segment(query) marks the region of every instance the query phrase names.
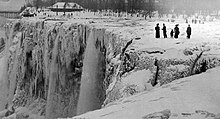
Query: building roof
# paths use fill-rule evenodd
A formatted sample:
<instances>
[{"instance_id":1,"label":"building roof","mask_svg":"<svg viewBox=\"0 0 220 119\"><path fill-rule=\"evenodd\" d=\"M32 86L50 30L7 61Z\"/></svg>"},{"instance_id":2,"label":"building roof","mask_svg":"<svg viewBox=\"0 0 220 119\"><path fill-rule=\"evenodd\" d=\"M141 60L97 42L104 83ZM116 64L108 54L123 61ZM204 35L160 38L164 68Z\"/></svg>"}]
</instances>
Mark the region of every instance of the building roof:
<instances>
[{"instance_id":1,"label":"building roof","mask_svg":"<svg viewBox=\"0 0 220 119\"><path fill-rule=\"evenodd\" d=\"M9 1L5 0L0 0L0 12L19 12L22 6L23 7L25 4L25 0L7 0Z\"/></svg>"},{"instance_id":2,"label":"building roof","mask_svg":"<svg viewBox=\"0 0 220 119\"><path fill-rule=\"evenodd\" d=\"M64 9L62 8L71 9L83 9L81 6L76 3L70 2L64 3L66 2L58 2L51 7L49 8L53 8Z\"/></svg>"}]
</instances>

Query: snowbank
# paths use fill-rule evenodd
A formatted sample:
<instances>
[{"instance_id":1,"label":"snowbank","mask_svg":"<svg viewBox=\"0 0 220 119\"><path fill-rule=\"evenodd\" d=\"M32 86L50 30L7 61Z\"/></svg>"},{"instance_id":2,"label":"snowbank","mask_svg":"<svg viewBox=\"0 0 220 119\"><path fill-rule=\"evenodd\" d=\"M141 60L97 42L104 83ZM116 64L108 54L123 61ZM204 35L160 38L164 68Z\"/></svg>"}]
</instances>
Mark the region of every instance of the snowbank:
<instances>
[{"instance_id":1,"label":"snowbank","mask_svg":"<svg viewBox=\"0 0 220 119\"><path fill-rule=\"evenodd\" d=\"M150 91L146 91L127 98L125 98L112 104L113 105L102 109L91 112L75 117L71 118L72 119L82 118L89 119L154 119L158 118L162 119L162 117L172 119L207 119L205 118L212 119L217 119L217 114L220 113L220 98L219 94L220 88L220 82L218 76L220 72L220 68L216 68L208 71L206 73L199 75L186 78L180 79L171 83L158 88L156 88Z\"/></svg>"}]
</instances>

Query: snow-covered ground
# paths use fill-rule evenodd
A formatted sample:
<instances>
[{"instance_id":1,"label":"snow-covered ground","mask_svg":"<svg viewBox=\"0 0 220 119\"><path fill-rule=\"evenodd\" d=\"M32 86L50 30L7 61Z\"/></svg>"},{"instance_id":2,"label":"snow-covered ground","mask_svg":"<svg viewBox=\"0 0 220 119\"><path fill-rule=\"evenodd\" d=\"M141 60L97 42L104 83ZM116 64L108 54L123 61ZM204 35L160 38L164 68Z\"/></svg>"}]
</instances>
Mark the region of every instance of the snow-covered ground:
<instances>
[{"instance_id":1,"label":"snow-covered ground","mask_svg":"<svg viewBox=\"0 0 220 119\"><path fill-rule=\"evenodd\" d=\"M178 53L187 48L193 49L194 48L198 48L204 50L211 50L208 52L216 55L220 54L219 47L220 49L220 20L216 20L212 22L206 22L203 24L193 24L191 23L187 24L184 19L175 19L175 22L168 22L168 18L155 18L149 19L148 17L145 21L144 17L132 17L129 15L124 14L123 17L115 17L113 13L110 13L114 16L103 16L103 13L98 13L88 12L76 12L66 21L71 22L88 22L90 25L103 28L105 28L111 32L113 32L116 34L120 34L120 38L124 40L128 40L138 38L138 39L134 41L130 49L134 49L136 51L153 51L157 50L166 52L161 55L156 56L159 57L167 58L174 57L179 58L182 56ZM155 31L154 29L157 23L159 23L161 29L164 22L167 27L167 32L168 38L164 39L162 29L160 33L161 38L156 40L155 35ZM176 24L179 24L180 34L178 39L170 38L170 31L174 28ZM186 39L186 29L189 24L191 25L192 31L191 39ZM54 14L56 13L47 13L52 16L51 19L58 19ZM44 18L40 13L38 17L40 18ZM65 19L66 18L61 15L58 17ZM185 56L181 57L184 58ZM201 48L206 48L202 49Z\"/></svg>"},{"instance_id":2,"label":"snow-covered ground","mask_svg":"<svg viewBox=\"0 0 220 119\"><path fill-rule=\"evenodd\" d=\"M118 101L110 104L110 105L102 109L84 114L80 116L71 119L83 118L88 119L155 119L157 118L143 118L150 114L168 109L171 112L170 119L206 119L204 118L213 119L220 111L220 94L219 96L220 88L220 80L218 77L220 72L220 68L216 68L207 71L206 73L186 78L175 81L171 83L158 88L156 88L150 91L146 91L138 94ZM162 119L161 117L156 119Z\"/></svg>"},{"instance_id":3,"label":"snow-covered ground","mask_svg":"<svg viewBox=\"0 0 220 119\"><path fill-rule=\"evenodd\" d=\"M110 103L105 107L103 109L81 115L80 118L99 119L148 119L149 114L162 111L169 114L172 119L191 118L195 119L212 118L217 114L220 113L220 97L219 93L220 89L220 84L218 76L220 72L220 68L216 68L207 71L206 73L182 79L170 83L161 87L154 88L146 84L152 74L147 70L132 72L123 78L122 81L125 85L130 85L134 84L139 86L140 93L133 96L121 99L115 102ZM205 24L192 24L192 39L186 39L186 28L189 24L184 23L184 20L178 20L175 22L167 22L167 19L155 19L155 18L144 20L144 18L119 18L98 16L88 17L90 13L85 13L84 16L78 16L76 12L76 16L71 19L66 19L65 17L55 18L64 22L75 23L87 22L91 26L98 28L103 28L112 33L117 34L120 40L127 41L133 40L132 45L128 46L127 52L149 52L144 55L151 57L155 57L159 59L190 59L182 52L186 49L199 49L197 55L202 51L206 51L204 54L209 57L220 57L220 21L209 22L205 22ZM180 35L179 39L168 38L164 39L162 35L162 29L161 31L161 39L155 39L155 32L154 28L156 23L160 23L161 29L164 22L167 27L168 31L167 33L169 38L169 33L171 28L174 28L175 24L179 24L180 30ZM50 18L45 18L49 21L54 22L55 16ZM36 20L35 18L27 19L28 20ZM39 15L38 17L42 19L44 17ZM147 87L150 90L145 91Z\"/></svg>"},{"instance_id":4,"label":"snow-covered ground","mask_svg":"<svg viewBox=\"0 0 220 119\"><path fill-rule=\"evenodd\" d=\"M220 54L219 47L220 49L220 20L216 20L212 22L206 22L203 24L193 24L191 23L187 24L184 19L179 18L175 19L174 18L175 22L168 22L168 19L172 18L147 18L146 21L144 17L138 17L134 14L132 18L130 14L122 14L122 17L117 17L118 14L116 13L107 12L108 16L104 15L105 13L83 11L81 12L73 12L71 17L70 13L66 13L66 16L61 15L64 13L59 13L59 16L56 16L56 13L47 11L49 12L45 12L50 16L50 19L64 19L69 22L87 22L93 26L99 26L117 34L120 34L120 38L124 40L128 40L138 38L138 39L133 42L131 49L133 49L136 51L146 51L165 50L166 52L156 57L164 57L162 58L171 57L175 57L180 58L180 53L179 55L180 50L183 50L187 48L207 48L202 50L207 50L211 49L208 53ZM167 32L168 38L164 39L162 31L160 29L160 34L161 38L156 40L155 35L155 31L154 29L157 23L159 23L161 29L164 22L167 27ZM176 24L179 24L180 32L179 39L170 38L170 31L174 28ZM186 29L189 24L191 25L192 31L191 39L186 39ZM37 17L40 18L48 18L47 16L43 15L43 13L39 13Z\"/></svg>"},{"instance_id":5,"label":"snow-covered ground","mask_svg":"<svg viewBox=\"0 0 220 119\"><path fill-rule=\"evenodd\" d=\"M99 119L150 119L146 116L149 114L155 114L155 112L159 112L167 109L171 112L170 119L179 119L186 118L193 119L214 118L220 111L220 96L219 98L220 85L218 75L220 72L220 68L216 68L208 71L206 73L182 79L175 81L170 84L148 91L108 104L105 108L79 116L79 118ZM198 49L198 53L205 50L204 55L210 57L220 57L220 21L209 22L205 22L205 24L191 24L192 30L192 34L191 39L186 39L186 29L188 24L184 23L184 20L177 20L177 22L167 22L167 20L161 19L162 20L151 19L145 20L136 18L127 20L123 19L101 20L90 20L91 25L106 28L111 32L118 34L121 39L126 40L134 39L132 45L127 49L136 52L145 52L160 51L164 53L149 53L148 56L156 57L160 59L185 59L189 58L182 52L186 49ZM156 23L160 23L161 29L164 22L168 30L168 38L164 39L162 35L162 29L161 31L161 39L155 39L155 32L154 28ZM134 82L135 79L143 78L144 75L139 74L141 71L135 74L132 74L127 77L129 79L133 77L133 79L128 81L129 80L124 79L125 84L131 82L140 86L142 86L140 82L145 83L141 81ZM174 28L175 24L179 24L180 34L179 39L169 38L170 29Z\"/></svg>"},{"instance_id":6,"label":"snow-covered ground","mask_svg":"<svg viewBox=\"0 0 220 119\"><path fill-rule=\"evenodd\" d=\"M214 50L215 54L220 54L219 47L220 49L220 31L217 29L220 29L220 23L219 21L213 22L208 22L204 24L191 24L192 30L192 34L191 39L186 39L186 29L188 25L188 24L181 22L183 21L173 23L171 22L156 21L150 22L143 20L133 20L129 21L119 20L119 22L117 22L119 28L114 29L113 32L114 32L121 35L123 39L127 39L129 40L133 38L140 38L142 39L134 40L134 44L131 46L136 50L142 51L151 50L164 50L168 51L164 54L162 56L170 58L170 54L177 55L173 51L177 50L182 50L186 48L204 47L208 48L210 47L212 51ZM154 28L156 24L156 23L160 23L161 30L162 28L162 24L165 23L167 27L167 30L168 38L164 39L162 33L162 29L161 32L161 38L156 40L155 36L155 32ZM179 39L169 38L169 34L170 30L174 28L175 24L179 24L180 31L180 35ZM176 57L180 57L178 54Z\"/></svg>"}]
</instances>

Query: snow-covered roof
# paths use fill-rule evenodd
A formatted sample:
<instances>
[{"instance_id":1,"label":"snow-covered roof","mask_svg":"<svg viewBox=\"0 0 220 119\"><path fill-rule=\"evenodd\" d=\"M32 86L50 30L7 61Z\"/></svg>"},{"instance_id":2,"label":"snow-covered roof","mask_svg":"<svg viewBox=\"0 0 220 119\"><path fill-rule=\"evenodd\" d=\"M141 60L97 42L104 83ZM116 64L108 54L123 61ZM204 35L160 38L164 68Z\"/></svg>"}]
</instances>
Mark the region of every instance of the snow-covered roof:
<instances>
[{"instance_id":1,"label":"snow-covered roof","mask_svg":"<svg viewBox=\"0 0 220 119\"><path fill-rule=\"evenodd\" d=\"M25 0L11 0L7 1L3 0L0 0L0 12L4 11L9 12L16 12L20 11L21 7L23 7L25 4Z\"/></svg>"},{"instance_id":2,"label":"snow-covered roof","mask_svg":"<svg viewBox=\"0 0 220 119\"><path fill-rule=\"evenodd\" d=\"M66 4L66 7L65 8L70 9L82 9L82 7L76 3L70 2L67 3L63 2L58 2L51 7L53 8L64 8L64 7Z\"/></svg>"},{"instance_id":3,"label":"snow-covered roof","mask_svg":"<svg viewBox=\"0 0 220 119\"><path fill-rule=\"evenodd\" d=\"M21 16L27 13L33 14L36 13L36 8L34 7L28 7L24 9L20 14Z\"/></svg>"}]
</instances>

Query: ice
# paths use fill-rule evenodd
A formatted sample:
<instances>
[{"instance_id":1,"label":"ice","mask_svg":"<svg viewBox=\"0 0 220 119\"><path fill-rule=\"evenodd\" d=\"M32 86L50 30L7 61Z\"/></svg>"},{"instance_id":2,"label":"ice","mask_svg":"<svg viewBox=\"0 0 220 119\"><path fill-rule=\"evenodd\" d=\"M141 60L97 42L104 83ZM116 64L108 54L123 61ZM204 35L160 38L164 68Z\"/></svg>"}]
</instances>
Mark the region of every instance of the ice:
<instances>
[{"instance_id":1,"label":"ice","mask_svg":"<svg viewBox=\"0 0 220 119\"><path fill-rule=\"evenodd\" d=\"M186 39L186 28L188 25L182 19L177 19L175 23L171 22L167 22L166 18L160 19L154 18L150 19L125 17L120 18L116 17L98 16L90 12L78 13L70 19L64 16L55 17L57 16L46 17L42 15L32 18L24 18L18 21L14 21L12 26L7 28L10 32L6 33L9 37L6 47L3 53L5 53L0 59L0 76L1 94L0 109L2 110L13 104L17 110L22 106L27 106L31 113L38 114L48 118L71 117L77 114L84 114L79 117L112 119L117 118L124 119L143 118L150 114L156 114L167 109L171 110L171 116L177 114L179 118L182 118L182 113L193 113L193 116L202 116L195 113L196 110L202 110L216 114L220 112L219 98L218 94L220 85L218 79L219 68L212 69L202 74L191 76L197 73L201 73L203 61L207 61L207 69L219 66L220 47L219 32L220 24L218 20L213 22L205 22L205 24L191 24L192 30L192 39ZM167 38L154 39L155 33L154 28L156 23L166 24L168 31L168 38L170 29L179 24L181 34L179 39ZM159 67L158 85L153 88L150 81L155 80L156 68ZM46 110L43 114L31 107L36 104L36 99L44 100L38 103L40 110ZM198 56L201 52L205 52L199 59ZM154 65L157 60L158 66ZM198 62L194 60L198 58ZM195 63L195 67L191 66Z\"/></svg>"}]
</instances>

